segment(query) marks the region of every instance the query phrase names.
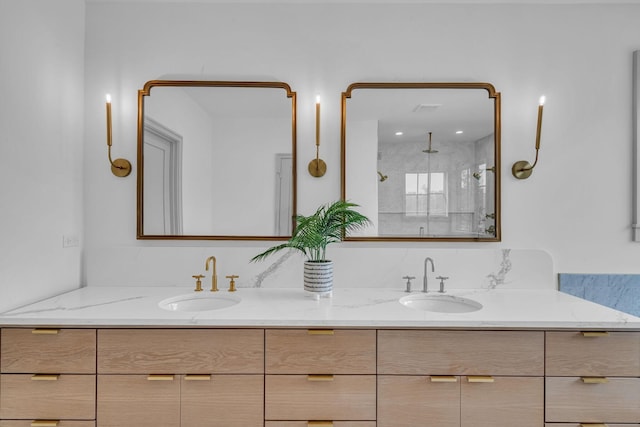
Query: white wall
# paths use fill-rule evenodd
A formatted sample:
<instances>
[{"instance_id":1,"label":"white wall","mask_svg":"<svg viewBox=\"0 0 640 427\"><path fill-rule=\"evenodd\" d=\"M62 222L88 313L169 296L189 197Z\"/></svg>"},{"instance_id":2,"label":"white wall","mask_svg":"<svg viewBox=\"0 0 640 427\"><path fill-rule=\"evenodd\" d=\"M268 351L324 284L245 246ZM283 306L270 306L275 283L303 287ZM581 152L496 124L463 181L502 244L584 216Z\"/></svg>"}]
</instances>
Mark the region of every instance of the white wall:
<instances>
[{"instance_id":1,"label":"white wall","mask_svg":"<svg viewBox=\"0 0 640 427\"><path fill-rule=\"evenodd\" d=\"M84 25L85 6L83 0L3 0L0 4L0 149L0 311L80 286L81 256L80 245L63 249L63 236L78 241L82 238L82 137L83 133ZM104 132L99 141L106 146ZM100 113L105 114L103 102Z\"/></svg>"},{"instance_id":2,"label":"white wall","mask_svg":"<svg viewBox=\"0 0 640 427\"><path fill-rule=\"evenodd\" d=\"M114 156L131 159L135 166L137 91L146 81L171 73L226 79L262 79L286 81L298 94L298 211L308 213L321 203L339 198L339 163L340 93L353 81L489 81L502 93L502 158L503 242L498 244L411 244L409 252L425 254L444 248L526 248L547 250L554 259L556 272L640 273L640 245L631 242L631 54L640 47L640 5L382 5L342 4L320 5L190 4L90 3L86 4L85 147L79 144L78 128L82 119L78 100L82 79L82 5L77 1L14 1L0 5L2 30L0 64L23 64L3 80L2 127L2 181L21 184L2 188L3 214L2 273L3 305L7 288L11 304L19 303L16 292L27 287L42 295L77 285L78 250L61 248L61 233L75 232L78 226L79 182L75 159L84 151L86 284L127 284L119 268L137 261L131 254L151 258L162 248L158 263L170 260L176 279L189 283L205 261L181 246L192 246L201 255L214 253L238 270L246 269L246 259L271 243L231 242L152 242L135 240L135 172L126 179L115 178L108 169L104 144L104 93L111 92L114 99ZM540 162L531 178L521 182L510 176L511 163L522 159L533 160L537 98L547 95ZM351 264L383 249L390 264L404 258L406 243L345 244L335 252ZM317 93L323 98L321 157L328 163L328 173L321 179L311 178L305 168L314 155L314 98ZM137 273L164 283L160 272L152 270ZM62 161L70 169L53 166L51 158Z\"/></svg>"}]
</instances>

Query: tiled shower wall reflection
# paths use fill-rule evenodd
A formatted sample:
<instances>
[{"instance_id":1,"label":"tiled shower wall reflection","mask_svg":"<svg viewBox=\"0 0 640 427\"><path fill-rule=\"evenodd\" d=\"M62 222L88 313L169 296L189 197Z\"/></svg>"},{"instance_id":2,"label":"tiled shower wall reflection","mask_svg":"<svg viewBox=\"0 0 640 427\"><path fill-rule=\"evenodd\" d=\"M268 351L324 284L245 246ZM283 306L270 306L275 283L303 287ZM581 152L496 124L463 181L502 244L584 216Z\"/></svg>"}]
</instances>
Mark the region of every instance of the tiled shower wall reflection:
<instances>
[{"instance_id":1,"label":"tiled shower wall reflection","mask_svg":"<svg viewBox=\"0 0 640 427\"><path fill-rule=\"evenodd\" d=\"M631 314L636 316L640 316L640 275L634 274L569 274L561 273L559 276L559 285L560 291L594 302Z\"/></svg>"}]
</instances>

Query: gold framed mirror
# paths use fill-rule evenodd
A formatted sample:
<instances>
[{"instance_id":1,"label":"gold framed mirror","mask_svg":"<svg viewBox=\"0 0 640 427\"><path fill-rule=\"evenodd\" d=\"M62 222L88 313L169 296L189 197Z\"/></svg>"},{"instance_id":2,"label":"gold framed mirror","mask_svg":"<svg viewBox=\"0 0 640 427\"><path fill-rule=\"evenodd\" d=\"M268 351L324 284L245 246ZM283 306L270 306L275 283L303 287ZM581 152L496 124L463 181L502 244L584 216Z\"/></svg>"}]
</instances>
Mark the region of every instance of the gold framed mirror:
<instances>
[{"instance_id":1,"label":"gold framed mirror","mask_svg":"<svg viewBox=\"0 0 640 427\"><path fill-rule=\"evenodd\" d=\"M360 211L371 219L372 225L344 239L355 241L453 241L492 242L501 240L500 185L500 95L490 83L353 83L342 93L341 146L341 198L361 205Z\"/></svg>"},{"instance_id":2,"label":"gold framed mirror","mask_svg":"<svg viewBox=\"0 0 640 427\"><path fill-rule=\"evenodd\" d=\"M277 82L208 81L187 80L151 80L138 91L137 238L161 240L284 240L290 237L296 212L296 95L287 83Z\"/></svg>"}]
</instances>

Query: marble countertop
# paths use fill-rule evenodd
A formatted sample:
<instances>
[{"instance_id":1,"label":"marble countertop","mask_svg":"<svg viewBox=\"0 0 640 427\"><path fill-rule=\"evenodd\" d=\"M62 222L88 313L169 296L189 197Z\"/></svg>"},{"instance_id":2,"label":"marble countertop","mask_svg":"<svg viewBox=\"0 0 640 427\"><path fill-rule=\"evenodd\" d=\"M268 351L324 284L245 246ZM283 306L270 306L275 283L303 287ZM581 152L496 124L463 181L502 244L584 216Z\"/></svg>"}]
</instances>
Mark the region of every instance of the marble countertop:
<instances>
[{"instance_id":1,"label":"marble countertop","mask_svg":"<svg viewBox=\"0 0 640 427\"><path fill-rule=\"evenodd\" d=\"M468 313L445 313L422 311L405 307L397 301L408 294L399 289L369 289L357 288L335 289L332 298L312 299L299 288L242 288L231 295L242 299L239 304L218 310L195 312L173 312L159 308L159 302L172 297L194 293L191 289L180 287L86 287L0 314L0 326L66 326L89 327L105 326L184 327L306 327L443 328L526 329L535 328L640 330L640 318L553 290L501 289L472 289L448 290L447 294L472 299L483 305L482 309ZM219 296L230 295L225 291L220 291Z\"/></svg>"}]
</instances>

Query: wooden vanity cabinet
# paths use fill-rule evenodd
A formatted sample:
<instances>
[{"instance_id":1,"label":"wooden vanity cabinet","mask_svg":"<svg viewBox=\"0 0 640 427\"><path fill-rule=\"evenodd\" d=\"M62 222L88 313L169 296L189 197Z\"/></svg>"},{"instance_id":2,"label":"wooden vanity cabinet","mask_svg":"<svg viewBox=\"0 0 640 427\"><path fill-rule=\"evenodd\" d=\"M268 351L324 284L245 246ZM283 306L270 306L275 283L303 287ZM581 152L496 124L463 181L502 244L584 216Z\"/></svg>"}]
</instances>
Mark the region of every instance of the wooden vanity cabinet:
<instances>
[{"instance_id":1,"label":"wooden vanity cabinet","mask_svg":"<svg viewBox=\"0 0 640 427\"><path fill-rule=\"evenodd\" d=\"M640 424L640 332L548 331L546 335L546 421L551 424L556 423L623 423Z\"/></svg>"},{"instance_id":2,"label":"wooden vanity cabinet","mask_svg":"<svg viewBox=\"0 0 640 427\"><path fill-rule=\"evenodd\" d=\"M265 419L269 421L297 421L301 422L318 421L376 421L376 330L335 330L275 329L265 331Z\"/></svg>"},{"instance_id":3,"label":"wooden vanity cabinet","mask_svg":"<svg viewBox=\"0 0 640 427\"><path fill-rule=\"evenodd\" d=\"M542 427L544 420L544 333L536 331L436 331L414 330L379 330L378 335L378 418L377 427L406 427L418 425L426 420L434 425L450 427L511 427L515 425L523 427Z\"/></svg>"},{"instance_id":4,"label":"wooden vanity cabinet","mask_svg":"<svg viewBox=\"0 0 640 427\"><path fill-rule=\"evenodd\" d=\"M79 427L94 426L95 414L96 380L95 370L96 356L96 331L92 329L55 329L3 328L1 332L0 351L0 426L28 425L42 425L54 421L60 426Z\"/></svg>"},{"instance_id":5,"label":"wooden vanity cabinet","mask_svg":"<svg viewBox=\"0 0 640 427\"><path fill-rule=\"evenodd\" d=\"M264 331L257 329L156 329L150 330L140 329L98 330L98 372L97 427L117 427L176 426L189 427L202 426L205 419L208 427L262 427L264 422Z\"/></svg>"}]
</instances>

